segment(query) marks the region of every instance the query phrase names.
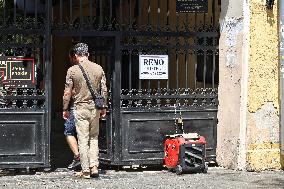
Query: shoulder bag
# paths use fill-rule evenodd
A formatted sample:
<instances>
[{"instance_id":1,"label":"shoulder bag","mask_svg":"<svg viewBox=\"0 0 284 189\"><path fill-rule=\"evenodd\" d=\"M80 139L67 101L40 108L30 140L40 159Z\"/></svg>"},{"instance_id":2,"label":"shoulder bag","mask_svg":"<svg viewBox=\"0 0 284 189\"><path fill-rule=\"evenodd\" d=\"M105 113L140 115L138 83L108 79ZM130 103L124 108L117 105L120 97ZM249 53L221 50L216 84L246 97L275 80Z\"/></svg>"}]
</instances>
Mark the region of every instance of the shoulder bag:
<instances>
[{"instance_id":1,"label":"shoulder bag","mask_svg":"<svg viewBox=\"0 0 284 189\"><path fill-rule=\"evenodd\" d=\"M87 85L91 94L96 107L96 109L100 109L100 110L104 108L105 99L104 98L101 94L95 94L95 93L91 85L90 80L88 76L82 66L83 65L78 64L79 67L82 72L85 79Z\"/></svg>"}]
</instances>

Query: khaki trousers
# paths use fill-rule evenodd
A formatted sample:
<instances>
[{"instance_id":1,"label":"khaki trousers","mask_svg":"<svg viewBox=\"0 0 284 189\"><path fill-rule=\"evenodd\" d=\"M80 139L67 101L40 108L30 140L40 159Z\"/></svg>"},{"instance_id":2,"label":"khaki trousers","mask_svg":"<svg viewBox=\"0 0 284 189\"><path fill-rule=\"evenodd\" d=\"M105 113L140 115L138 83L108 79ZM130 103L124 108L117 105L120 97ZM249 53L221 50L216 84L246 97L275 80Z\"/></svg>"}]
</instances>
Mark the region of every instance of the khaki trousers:
<instances>
[{"instance_id":1,"label":"khaki trousers","mask_svg":"<svg viewBox=\"0 0 284 189\"><path fill-rule=\"evenodd\" d=\"M91 167L96 166L98 167L99 163L98 159L99 151L98 145L99 125L99 121L100 111L96 109L92 105L88 104L80 104L75 106L75 122L78 140L78 145L82 170L84 172L89 172Z\"/></svg>"}]
</instances>

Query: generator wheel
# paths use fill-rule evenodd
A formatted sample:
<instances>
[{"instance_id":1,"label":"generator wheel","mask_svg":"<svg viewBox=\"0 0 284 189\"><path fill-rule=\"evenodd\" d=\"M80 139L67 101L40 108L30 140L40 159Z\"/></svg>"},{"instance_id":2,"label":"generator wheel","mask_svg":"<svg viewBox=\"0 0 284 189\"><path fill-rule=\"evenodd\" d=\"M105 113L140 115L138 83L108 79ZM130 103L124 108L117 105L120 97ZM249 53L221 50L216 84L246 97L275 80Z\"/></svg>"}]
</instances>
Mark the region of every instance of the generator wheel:
<instances>
[{"instance_id":1,"label":"generator wheel","mask_svg":"<svg viewBox=\"0 0 284 189\"><path fill-rule=\"evenodd\" d=\"M204 166L203 173L207 173L208 169L208 165L207 162Z\"/></svg>"},{"instance_id":2,"label":"generator wheel","mask_svg":"<svg viewBox=\"0 0 284 189\"><path fill-rule=\"evenodd\" d=\"M175 171L175 169L173 168L168 168L168 171L174 173Z\"/></svg>"},{"instance_id":3,"label":"generator wheel","mask_svg":"<svg viewBox=\"0 0 284 189\"><path fill-rule=\"evenodd\" d=\"M181 175L182 173L182 166L178 165L177 166L175 169L175 171L177 175Z\"/></svg>"}]
</instances>

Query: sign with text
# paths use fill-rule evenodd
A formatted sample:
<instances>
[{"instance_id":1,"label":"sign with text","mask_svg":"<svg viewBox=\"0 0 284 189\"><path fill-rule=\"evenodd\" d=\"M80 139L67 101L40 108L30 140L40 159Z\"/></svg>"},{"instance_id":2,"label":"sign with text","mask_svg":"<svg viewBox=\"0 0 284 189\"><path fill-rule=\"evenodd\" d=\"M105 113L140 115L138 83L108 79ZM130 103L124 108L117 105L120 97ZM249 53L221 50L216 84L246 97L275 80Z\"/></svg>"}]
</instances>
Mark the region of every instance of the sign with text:
<instances>
[{"instance_id":1,"label":"sign with text","mask_svg":"<svg viewBox=\"0 0 284 189\"><path fill-rule=\"evenodd\" d=\"M168 55L139 55L139 79L168 79Z\"/></svg>"},{"instance_id":2,"label":"sign with text","mask_svg":"<svg viewBox=\"0 0 284 189\"><path fill-rule=\"evenodd\" d=\"M179 13L207 13L208 11L208 0L176 0L176 12Z\"/></svg>"},{"instance_id":3,"label":"sign with text","mask_svg":"<svg viewBox=\"0 0 284 189\"><path fill-rule=\"evenodd\" d=\"M10 57L6 57L0 56L0 86L18 88L30 88L35 87L36 83L35 62L33 58Z\"/></svg>"}]
</instances>

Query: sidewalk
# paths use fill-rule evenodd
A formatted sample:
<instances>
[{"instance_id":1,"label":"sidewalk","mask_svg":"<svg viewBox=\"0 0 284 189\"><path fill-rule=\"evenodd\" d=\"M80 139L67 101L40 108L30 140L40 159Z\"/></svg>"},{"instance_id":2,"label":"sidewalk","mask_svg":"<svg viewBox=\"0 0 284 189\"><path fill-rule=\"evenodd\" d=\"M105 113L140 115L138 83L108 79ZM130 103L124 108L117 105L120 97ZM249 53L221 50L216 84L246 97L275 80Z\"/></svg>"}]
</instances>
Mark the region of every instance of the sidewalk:
<instances>
[{"instance_id":1,"label":"sidewalk","mask_svg":"<svg viewBox=\"0 0 284 189\"><path fill-rule=\"evenodd\" d=\"M284 189L284 172L282 171L250 172L244 172L231 170L215 167L210 167L207 173L177 175L167 171L144 171L138 170L126 171L124 170L120 171L108 170L104 171L100 174L100 178L87 180L74 177L74 171L69 171L65 169L57 169L53 172L38 172L34 174L28 174L6 175L0 174L0 188L22 188L26 189L33 188L37 189L40 188L74 188L91 189L95 188L102 189L110 188L123 189L141 189L139 188L156 189L193 188L232 189L263 188Z\"/></svg>"}]
</instances>

